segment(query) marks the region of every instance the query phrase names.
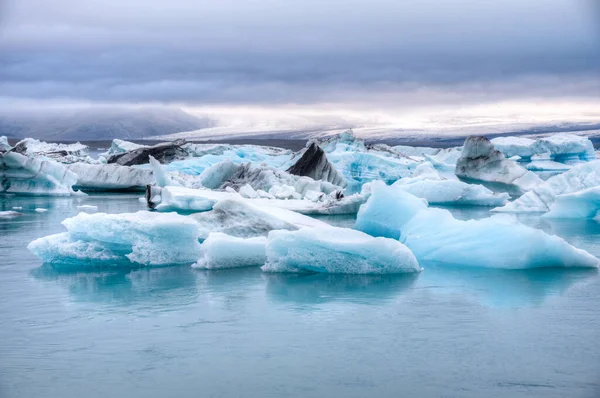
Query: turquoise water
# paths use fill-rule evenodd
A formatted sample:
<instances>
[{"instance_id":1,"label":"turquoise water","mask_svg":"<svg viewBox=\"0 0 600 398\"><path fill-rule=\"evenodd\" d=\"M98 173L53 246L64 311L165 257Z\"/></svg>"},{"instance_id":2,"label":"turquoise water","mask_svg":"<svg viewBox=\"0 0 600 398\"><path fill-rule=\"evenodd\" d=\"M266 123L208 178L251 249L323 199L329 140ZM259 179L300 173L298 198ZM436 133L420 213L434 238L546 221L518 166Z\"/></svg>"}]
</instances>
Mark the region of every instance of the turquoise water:
<instances>
[{"instance_id":1,"label":"turquoise water","mask_svg":"<svg viewBox=\"0 0 600 398\"><path fill-rule=\"evenodd\" d=\"M419 276L374 276L272 275L253 269L202 272L186 266L122 270L82 271L60 271L44 265L26 250L29 240L64 230L59 221L78 213L77 204L92 204L107 212L129 212L144 208L135 195L114 195L73 198L0 198L0 211L22 206L25 217L0 221L0 392L2 398L87 397L527 397L600 397L600 278L597 271L571 270L505 271L428 265ZM521 221L560 236L600 257L600 224L592 221L550 222L527 216ZM486 217L487 210L455 208L450 210L460 219ZM341 225L351 225L352 219L334 216L326 220ZM44 213L32 212L37 206L50 209Z\"/></svg>"}]
</instances>

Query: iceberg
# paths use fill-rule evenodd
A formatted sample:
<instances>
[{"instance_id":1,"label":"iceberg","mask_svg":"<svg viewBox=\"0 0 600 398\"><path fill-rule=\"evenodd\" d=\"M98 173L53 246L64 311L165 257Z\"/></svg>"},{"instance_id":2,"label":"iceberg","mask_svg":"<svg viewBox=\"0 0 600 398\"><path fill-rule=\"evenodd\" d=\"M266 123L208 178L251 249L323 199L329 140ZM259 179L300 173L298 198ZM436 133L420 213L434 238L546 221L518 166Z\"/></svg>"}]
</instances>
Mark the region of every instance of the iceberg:
<instances>
[{"instance_id":1,"label":"iceberg","mask_svg":"<svg viewBox=\"0 0 600 398\"><path fill-rule=\"evenodd\" d=\"M492 144L507 157L517 156L521 157L524 161L530 160L535 156L546 155L547 159L559 162L563 162L571 160L582 161L588 161L596 159L595 151L592 142L586 137L565 133L561 133L539 138L535 140L523 137L498 137L491 140Z\"/></svg>"},{"instance_id":2,"label":"iceberg","mask_svg":"<svg viewBox=\"0 0 600 398\"><path fill-rule=\"evenodd\" d=\"M233 237L222 233L212 232L202 244L201 251L201 258L191 267L206 269L219 269L234 268L254 266L261 266L266 262L265 246L268 238L262 236L258 237L245 238Z\"/></svg>"},{"instance_id":3,"label":"iceberg","mask_svg":"<svg viewBox=\"0 0 600 398\"><path fill-rule=\"evenodd\" d=\"M8 151L12 149L12 146L9 144L8 139L6 136L0 136L0 153Z\"/></svg>"},{"instance_id":4,"label":"iceberg","mask_svg":"<svg viewBox=\"0 0 600 398\"><path fill-rule=\"evenodd\" d=\"M163 187L147 186L146 197L147 207L161 211L205 212L212 209L215 203L224 199L244 199L241 195L233 190L217 191L205 189L195 189L171 186ZM368 186L365 186L361 192L348 196L339 197L329 195L325 199L315 202L309 199L291 199L287 200L273 199L275 196L258 189L259 198L253 199L246 199L259 206L286 209L303 214L322 215L345 214L355 214L368 197Z\"/></svg>"},{"instance_id":5,"label":"iceberg","mask_svg":"<svg viewBox=\"0 0 600 398\"><path fill-rule=\"evenodd\" d=\"M417 167L412 177L401 179L392 184L420 198L426 199L431 204L462 205L485 206L500 206L504 204L508 201L509 197L508 193L495 193L482 185L468 184L462 181L446 179L441 176L429 162L424 162Z\"/></svg>"},{"instance_id":6,"label":"iceberg","mask_svg":"<svg viewBox=\"0 0 600 398\"><path fill-rule=\"evenodd\" d=\"M148 163L151 156L162 163L168 163L177 160L186 158L188 154L184 148L185 142L184 140L178 140L166 143L162 143L151 146L145 146L127 151L122 153L118 153L111 156L106 161L110 164L115 163L122 166L129 166L140 165Z\"/></svg>"},{"instance_id":7,"label":"iceberg","mask_svg":"<svg viewBox=\"0 0 600 398\"><path fill-rule=\"evenodd\" d=\"M10 210L12 211L0 211L0 220L3 220L15 218L25 215L23 213Z\"/></svg>"},{"instance_id":8,"label":"iceberg","mask_svg":"<svg viewBox=\"0 0 600 398\"><path fill-rule=\"evenodd\" d=\"M147 148L147 145L142 145L127 141L119 139L113 139L110 147L108 151L101 155L107 158L113 155L120 154L142 148Z\"/></svg>"},{"instance_id":9,"label":"iceberg","mask_svg":"<svg viewBox=\"0 0 600 398\"><path fill-rule=\"evenodd\" d=\"M14 152L6 152L0 155L0 193L10 193L30 195L68 196L75 193L72 187L77 182L77 175L70 171L67 166L45 157L30 157Z\"/></svg>"},{"instance_id":10,"label":"iceberg","mask_svg":"<svg viewBox=\"0 0 600 398\"><path fill-rule=\"evenodd\" d=\"M381 183L374 183L371 188L371 195L366 204L360 207L355 228L374 236L381 236L400 240L413 252L421 264L434 263L482 267L514 269L545 267L598 267L599 260L585 251L572 246L561 238L521 224L514 216L498 215L483 219L463 221L455 219L448 210L431 208L422 200L396 186L388 187Z\"/></svg>"},{"instance_id":11,"label":"iceberg","mask_svg":"<svg viewBox=\"0 0 600 398\"><path fill-rule=\"evenodd\" d=\"M210 211L190 215L199 225L199 240L207 239L211 232L220 232L233 237L245 238L261 236L266 236L271 230L296 230L303 227L315 228L329 225L319 220L289 210L266 206L261 206L250 200L246 200L239 197L236 199L224 199L217 202Z\"/></svg>"},{"instance_id":12,"label":"iceberg","mask_svg":"<svg viewBox=\"0 0 600 398\"><path fill-rule=\"evenodd\" d=\"M61 163L72 163L86 160L89 154L89 147L78 142L71 144L48 143L31 138L25 138L17 143L10 151L21 154L29 157L40 156L55 160Z\"/></svg>"},{"instance_id":13,"label":"iceberg","mask_svg":"<svg viewBox=\"0 0 600 398\"><path fill-rule=\"evenodd\" d=\"M314 180L321 180L326 181L336 186L342 187L342 188L346 186L346 182L342 175L341 176L329 161L328 161L325 153L316 143L312 142L295 164L288 169L287 172L293 175L304 176L312 178Z\"/></svg>"},{"instance_id":14,"label":"iceberg","mask_svg":"<svg viewBox=\"0 0 600 398\"><path fill-rule=\"evenodd\" d=\"M568 170L572 167L566 164L549 160L533 160L525 166L528 170L535 171L559 171L559 172Z\"/></svg>"},{"instance_id":15,"label":"iceberg","mask_svg":"<svg viewBox=\"0 0 600 398\"><path fill-rule=\"evenodd\" d=\"M594 187L600 185L600 160L582 163L573 166L570 170L552 177L537 186L529 192L502 207L491 209L495 212L547 212L558 195L568 194Z\"/></svg>"},{"instance_id":16,"label":"iceberg","mask_svg":"<svg viewBox=\"0 0 600 398\"><path fill-rule=\"evenodd\" d=\"M266 272L309 272L339 274L384 274L417 272L421 270L416 258L411 251L397 240L382 238L375 238L356 230L328 226L324 228L306 228L295 231L273 231L269 233L266 248L266 263L261 269Z\"/></svg>"},{"instance_id":17,"label":"iceberg","mask_svg":"<svg viewBox=\"0 0 600 398\"><path fill-rule=\"evenodd\" d=\"M66 166L68 170L76 175L75 187L84 190L143 190L147 184L151 184L154 180L152 170L138 168L113 164L97 164L73 163Z\"/></svg>"},{"instance_id":18,"label":"iceberg","mask_svg":"<svg viewBox=\"0 0 600 398\"><path fill-rule=\"evenodd\" d=\"M456 164L456 175L460 178L491 183L502 184L510 188L514 187L521 192L526 192L542 182L538 176L522 167L512 160L506 159L502 153L494 148L494 146L487 138L479 136L471 136L466 139L461 155Z\"/></svg>"},{"instance_id":19,"label":"iceberg","mask_svg":"<svg viewBox=\"0 0 600 398\"><path fill-rule=\"evenodd\" d=\"M556 196L554 201L550 206L550 211L541 216L548 218L584 218L600 220L600 186L596 186L591 188L586 189L575 192Z\"/></svg>"},{"instance_id":20,"label":"iceberg","mask_svg":"<svg viewBox=\"0 0 600 398\"><path fill-rule=\"evenodd\" d=\"M154 213L146 211L140 211L136 213L114 214L96 213L92 214L82 213L61 222L69 231L36 239L27 246L30 251L47 263L70 265L155 265L188 264L196 262L200 255L199 226L193 219L173 213Z\"/></svg>"}]
</instances>

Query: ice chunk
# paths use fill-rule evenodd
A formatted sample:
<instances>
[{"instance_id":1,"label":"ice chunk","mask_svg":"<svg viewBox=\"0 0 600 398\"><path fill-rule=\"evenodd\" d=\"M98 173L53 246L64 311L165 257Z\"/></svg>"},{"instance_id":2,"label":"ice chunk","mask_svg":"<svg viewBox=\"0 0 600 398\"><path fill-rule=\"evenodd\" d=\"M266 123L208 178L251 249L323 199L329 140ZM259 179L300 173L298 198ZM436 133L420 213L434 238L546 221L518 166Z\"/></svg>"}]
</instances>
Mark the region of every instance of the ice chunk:
<instances>
[{"instance_id":1,"label":"ice chunk","mask_svg":"<svg viewBox=\"0 0 600 398\"><path fill-rule=\"evenodd\" d=\"M509 197L508 193L495 193L482 185L468 184L462 181L445 179L436 171L430 163L426 162L418 166L412 178L404 178L393 183L402 189L416 196L427 200L431 204L471 205L480 206L500 206L504 204L508 201Z\"/></svg>"},{"instance_id":2,"label":"ice chunk","mask_svg":"<svg viewBox=\"0 0 600 398\"><path fill-rule=\"evenodd\" d=\"M398 238L413 252L422 265L430 262L460 265L512 269L542 267L598 267L599 260L583 250L575 248L560 238L519 223L515 217L503 215L477 220L462 221L454 218L448 210L430 208L416 197L400 189L396 186L388 187L382 184L373 184L371 197L358 213L356 228L375 236Z\"/></svg>"},{"instance_id":3,"label":"ice chunk","mask_svg":"<svg viewBox=\"0 0 600 398\"><path fill-rule=\"evenodd\" d=\"M266 260L265 247L267 240L264 236L248 238L233 237L222 233L212 232L202 244L201 253L201 257L198 262L192 265L194 268L217 269L256 266L260 266L264 264Z\"/></svg>"},{"instance_id":4,"label":"ice chunk","mask_svg":"<svg viewBox=\"0 0 600 398\"><path fill-rule=\"evenodd\" d=\"M267 261L262 270L268 272L310 272L344 274L382 274L416 272L421 270L415 257L408 248L396 240L383 238L375 238L358 231L346 228L324 227L326 228L301 229L297 231L273 231L269 233L266 249Z\"/></svg>"},{"instance_id":5,"label":"ice chunk","mask_svg":"<svg viewBox=\"0 0 600 398\"><path fill-rule=\"evenodd\" d=\"M94 205L79 205L78 204L77 209L83 210L87 210L94 211L98 210L98 207Z\"/></svg>"},{"instance_id":6,"label":"ice chunk","mask_svg":"<svg viewBox=\"0 0 600 398\"><path fill-rule=\"evenodd\" d=\"M21 210L24 208L20 206L14 206L13 205L12 210Z\"/></svg>"},{"instance_id":7,"label":"ice chunk","mask_svg":"<svg viewBox=\"0 0 600 398\"><path fill-rule=\"evenodd\" d=\"M238 192L242 196L246 198L254 199L259 197L258 193L248 184L246 184L240 188Z\"/></svg>"},{"instance_id":8,"label":"ice chunk","mask_svg":"<svg viewBox=\"0 0 600 398\"><path fill-rule=\"evenodd\" d=\"M5 219L10 219L22 216L25 214L15 211L0 211L0 220Z\"/></svg>"},{"instance_id":9,"label":"ice chunk","mask_svg":"<svg viewBox=\"0 0 600 398\"><path fill-rule=\"evenodd\" d=\"M124 166L128 166L141 165L149 162L150 155L162 163L168 163L174 160L183 159L187 157L188 155L184 148L185 142L184 140L175 140L177 141L157 144L152 146L142 147L125 152L112 155L106 160L110 164L115 163Z\"/></svg>"},{"instance_id":10,"label":"ice chunk","mask_svg":"<svg viewBox=\"0 0 600 398\"><path fill-rule=\"evenodd\" d=\"M534 160L525 166L528 170L535 171L564 171L568 170L572 167L566 164L553 161L549 160Z\"/></svg>"},{"instance_id":11,"label":"ice chunk","mask_svg":"<svg viewBox=\"0 0 600 398\"><path fill-rule=\"evenodd\" d=\"M103 154L107 158L111 156L116 154L120 154L138 149L142 148L146 148L148 146L138 144L131 142L119 139L113 139L111 146L108 151Z\"/></svg>"},{"instance_id":12,"label":"ice chunk","mask_svg":"<svg viewBox=\"0 0 600 398\"><path fill-rule=\"evenodd\" d=\"M588 161L596 159L594 148L592 142L586 137L565 133L562 133L540 138L536 140L521 137L497 137L492 140L493 145L507 157L519 156L527 161L536 155L548 154L549 159L557 161L578 160Z\"/></svg>"},{"instance_id":13,"label":"ice chunk","mask_svg":"<svg viewBox=\"0 0 600 398\"><path fill-rule=\"evenodd\" d=\"M209 167L204 170L200 176L199 180L202 186L211 189L217 189L225 182L232 178L235 173L239 170L240 165L234 163L229 159L225 159L225 160Z\"/></svg>"},{"instance_id":14,"label":"ice chunk","mask_svg":"<svg viewBox=\"0 0 600 398\"><path fill-rule=\"evenodd\" d=\"M46 212L49 210L45 208L35 208L35 212L41 213Z\"/></svg>"},{"instance_id":15,"label":"ice chunk","mask_svg":"<svg viewBox=\"0 0 600 398\"><path fill-rule=\"evenodd\" d=\"M69 171L73 172L76 176L76 182L75 187L86 190L143 190L147 184L154 182L153 172L151 170L113 164L96 164L74 163L67 166Z\"/></svg>"},{"instance_id":16,"label":"ice chunk","mask_svg":"<svg viewBox=\"0 0 600 398\"><path fill-rule=\"evenodd\" d=\"M0 155L0 192L34 195L44 195L67 196L75 193L72 188L77 179L76 175L67 169L66 165L61 164L53 160L42 157L30 157L14 152L7 152Z\"/></svg>"},{"instance_id":17,"label":"ice chunk","mask_svg":"<svg viewBox=\"0 0 600 398\"><path fill-rule=\"evenodd\" d=\"M266 236L270 230L295 230L302 227L322 227L328 225L321 221L289 210L266 206L261 206L255 203L256 201L248 200L238 197L238 199L224 199L215 204L211 211L195 214L191 216L199 225L199 239L206 239L211 232L222 232L230 236L248 238L246 237Z\"/></svg>"},{"instance_id":18,"label":"ice chunk","mask_svg":"<svg viewBox=\"0 0 600 398\"><path fill-rule=\"evenodd\" d=\"M328 161L325 153L316 143L312 142L295 164L287 170L288 173L300 176L306 176L316 180L322 180L330 182L332 184L343 188L346 186L346 182L342 175L339 174L332 164Z\"/></svg>"},{"instance_id":19,"label":"ice chunk","mask_svg":"<svg viewBox=\"0 0 600 398\"><path fill-rule=\"evenodd\" d=\"M172 213L156 213L142 211L135 213L114 214L96 213L92 214L80 213L76 216L63 221L63 225L67 228L68 232L40 238L30 243L28 249L44 261L50 263L77 265L81 263L88 264L96 263L158 265L194 263L200 256L199 225L191 218Z\"/></svg>"},{"instance_id":20,"label":"ice chunk","mask_svg":"<svg viewBox=\"0 0 600 398\"><path fill-rule=\"evenodd\" d=\"M12 147L8 142L8 140L6 136L0 136L0 152L9 151Z\"/></svg>"},{"instance_id":21,"label":"ice chunk","mask_svg":"<svg viewBox=\"0 0 600 398\"><path fill-rule=\"evenodd\" d=\"M572 193L597 186L600 186L600 160L590 162L578 164L574 166L569 170L564 173L552 177L514 201L502 207L491 210L497 212L547 212L557 195Z\"/></svg>"},{"instance_id":22,"label":"ice chunk","mask_svg":"<svg viewBox=\"0 0 600 398\"><path fill-rule=\"evenodd\" d=\"M479 136L471 136L466 139L461 156L457 161L456 170L456 175L464 179L503 184L516 187L519 191L524 192L528 191L543 181L533 173L520 166L515 162L505 158L503 154L495 148L487 138Z\"/></svg>"},{"instance_id":23,"label":"ice chunk","mask_svg":"<svg viewBox=\"0 0 600 398\"><path fill-rule=\"evenodd\" d=\"M554 201L550 206L550 211L544 214L543 217L552 218L596 218L600 216L600 186L596 186L591 188L586 189L572 193L559 195L555 197Z\"/></svg>"}]
</instances>

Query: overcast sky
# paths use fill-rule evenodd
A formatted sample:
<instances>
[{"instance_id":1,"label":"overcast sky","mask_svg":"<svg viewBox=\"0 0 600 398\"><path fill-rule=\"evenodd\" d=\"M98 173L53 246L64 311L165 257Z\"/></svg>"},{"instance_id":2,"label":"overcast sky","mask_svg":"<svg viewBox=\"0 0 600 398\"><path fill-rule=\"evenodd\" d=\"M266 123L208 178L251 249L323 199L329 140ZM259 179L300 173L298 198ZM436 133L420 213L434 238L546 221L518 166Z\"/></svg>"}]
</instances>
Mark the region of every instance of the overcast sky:
<instances>
[{"instance_id":1,"label":"overcast sky","mask_svg":"<svg viewBox=\"0 0 600 398\"><path fill-rule=\"evenodd\" d=\"M160 103L199 107L214 106L317 107L325 103L349 108L364 107L393 109L432 105L449 105L529 99L591 101L600 98L600 11L597 0L327 0L51 0L0 0L0 95L4 104L26 101L44 103Z\"/></svg>"}]
</instances>

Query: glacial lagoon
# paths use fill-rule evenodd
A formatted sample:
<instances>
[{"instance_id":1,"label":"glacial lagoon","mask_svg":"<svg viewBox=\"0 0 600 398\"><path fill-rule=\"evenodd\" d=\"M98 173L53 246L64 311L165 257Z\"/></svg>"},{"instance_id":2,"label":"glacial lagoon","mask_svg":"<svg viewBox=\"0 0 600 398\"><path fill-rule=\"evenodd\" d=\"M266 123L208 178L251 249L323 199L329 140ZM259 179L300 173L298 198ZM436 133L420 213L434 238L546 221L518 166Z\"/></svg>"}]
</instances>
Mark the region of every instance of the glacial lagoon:
<instances>
[{"instance_id":1,"label":"glacial lagoon","mask_svg":"<svg viewBox=\"0 0 600 398\"><path fill-rule=\"evenodd\" d=\"M0 197L0 212L21 206L22 217L0 220L0 394L3 398L56 397L228 397L267 396L278 397L400 397L591 397L600 396L600 311L600 277L597 270L573 269L504 270L422 263L423 273L388 275L329 275L267 274L256 268L221 270L197 270L189 266L73 269L45 265L25 248L35 238L65 231L60 221L87 210L76 206L95 205L98 212L123 213L145 209L137 194L92 194L86 197L23 197L7 195ZM520 222L561 237L574 246L600 257L600 223L591 219L554 220L532 215L519 215ZM463 220L489 217L488 207L448 207L455 218ZM355 222L351 216L328 216L323 221L350 228Z\"/></svg>"}]
</instances>

